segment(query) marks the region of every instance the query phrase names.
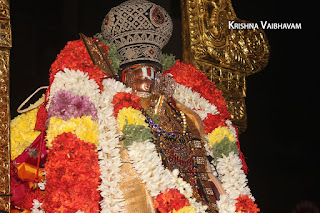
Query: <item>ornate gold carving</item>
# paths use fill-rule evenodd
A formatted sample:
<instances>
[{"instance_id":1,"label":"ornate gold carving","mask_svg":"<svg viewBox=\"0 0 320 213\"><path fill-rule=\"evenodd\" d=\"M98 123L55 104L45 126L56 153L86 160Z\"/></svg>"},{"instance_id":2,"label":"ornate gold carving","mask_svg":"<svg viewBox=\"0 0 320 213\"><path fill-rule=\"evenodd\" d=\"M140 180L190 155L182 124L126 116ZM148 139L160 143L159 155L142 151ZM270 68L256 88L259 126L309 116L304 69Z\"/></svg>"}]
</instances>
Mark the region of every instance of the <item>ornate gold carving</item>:
<instances>
[{"instance_id":1,"label":"ornate gold carving","mask_svg":"<svg viewBox=\"0 0 320 213\"><path fill-rule=\"evenodd\" d=\"M182 17L183 55L183 60L191 62L200 70L207 75L210 80L215 82L218 88L222 90L225 98L228 104L228 108L232 115L233 122L241 133L246 129L246 111L245 106L246 86L246 76L250 75L263 69L267 64L269 57L270 49L265 33L260 29L229 29L229 21L240 22L246 23L246 21L237 18L230 0L181 0Z\"/></svg>"},{"instance_id":2,"label":"ornate gold carving","mask_svg":"<svg viewBox=\"0 0 320 213\"><path fill-rule=\"evenodd\" d=\"M0 210L10 212L10 156L9 125L10 121L9 88L9 63L11 43L11 32L9 10L9 2L5 0L0 0Z\"/></svg>"}]
</instances>

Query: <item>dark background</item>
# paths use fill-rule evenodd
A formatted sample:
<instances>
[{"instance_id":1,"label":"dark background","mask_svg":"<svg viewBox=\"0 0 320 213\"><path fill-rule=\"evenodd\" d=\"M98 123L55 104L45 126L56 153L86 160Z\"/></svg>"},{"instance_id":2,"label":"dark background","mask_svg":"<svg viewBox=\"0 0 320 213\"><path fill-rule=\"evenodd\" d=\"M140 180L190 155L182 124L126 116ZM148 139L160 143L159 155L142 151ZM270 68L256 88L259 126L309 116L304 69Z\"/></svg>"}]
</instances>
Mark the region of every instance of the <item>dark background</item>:
<instances>
[{"instance_id":1,"label":"dark background","mask_svg":"<svg viewBox=\"0 0 320 213\"><path fill-rule=\"evenodd\" d=\"M249 0L245 1L233 0L233 6L239 18L254 22L264 21L273 22L302 22L302 30L265 30L271 47L271 55L268 66L262 71L247 78L247 98L248 130L240 136L241 148L247 159L247 163L250 170L248 176L250 187L262 212L270 213L283 212L292 212L298 203L307 200L319 205L320 201L318 148L319 138L318 121L319 103L317 99L319 90L317 84L319 78L317 67L318 61L317 36L316 32L318 24L312 17L318 13L313 5L306 2ZM89 37L100 31L100 26L104 17L111 7L118 5L121 1L73 0L57 1L11 1L11 17L13 40L13 47L11 51L11 68L10 72L11 104L12 118L17 115L16 109L24 99L40 86L48 85L48 71L56 56L69 40L79 39L78 33L82 32ZM174 23L173 37L165 48L163 52L172 53L181 59L181 15L178 0L153 0L164 7L172 16Z\"/></svg>"}]
</instances>

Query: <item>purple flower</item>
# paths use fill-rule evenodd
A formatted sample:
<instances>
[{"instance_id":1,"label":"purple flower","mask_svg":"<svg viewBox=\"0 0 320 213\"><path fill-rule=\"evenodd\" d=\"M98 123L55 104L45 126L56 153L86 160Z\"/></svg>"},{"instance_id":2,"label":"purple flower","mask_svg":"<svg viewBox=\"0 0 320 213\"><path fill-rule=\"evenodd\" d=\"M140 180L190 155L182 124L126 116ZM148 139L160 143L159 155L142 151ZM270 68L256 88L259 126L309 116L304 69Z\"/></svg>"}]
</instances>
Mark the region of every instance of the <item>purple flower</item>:
<instances>
[{"instance_id":1,"label":"purple flower","mask_svg":"<svg viewBox=\"0 0 320 213\"><path fill-rule=\"evenodd\" d=\"M94 105L89 99L88 97L84 96L77 96L68 91L63 90L59 90L61 91L56 92L53 98L49 108L48 110L48 114L49 118L54 116L65 120L69 120L72 116L76 118L76 117L80 117L85 115L88 116L92 116L92 119L96 121L98 120L97 114L97 110Z\"/></svg>"}]
</instances>

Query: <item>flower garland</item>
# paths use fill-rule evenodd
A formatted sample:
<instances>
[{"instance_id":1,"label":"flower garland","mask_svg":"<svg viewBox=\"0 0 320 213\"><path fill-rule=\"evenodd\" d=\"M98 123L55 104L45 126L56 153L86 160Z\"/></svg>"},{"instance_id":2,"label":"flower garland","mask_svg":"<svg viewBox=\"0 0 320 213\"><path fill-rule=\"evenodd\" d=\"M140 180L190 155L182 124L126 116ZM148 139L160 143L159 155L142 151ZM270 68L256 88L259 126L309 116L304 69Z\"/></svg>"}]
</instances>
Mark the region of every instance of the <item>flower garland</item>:
<instances>
[{"instance_id":1,"label":"flower garland","mask_svg":"<svg viewBox=\"0 0 320 213\"><path fill-rule=\"evenodd\" d=\"M257 205L253 203L254 198L251 194L249 187L247 185L248 180L247 180L246 176L241 168L241 161L238 155L237 155L230 151L229 155L218 159L217 166L217 170L219 174L219 177L223 186L227 193L221 196L219 201L217 201L217 204L221 213L237 212L236 207L239 211L240 205L242 210L247 209L249 213L255 213L261 211L257 207ZM241 202L243 197L250 199L250 202ZM242 204L236 204L240 202Z\"/></svg>"},{"instance_id":2,"label":"flower garland","mask_svg":"<svg viewBox=\"0 0 320 213\"><path fill-rule=\"evenodd\" d=\"M251 213L256 213L261 211L259 210L261 209L257 208L257 204L254 204L253 200L246 195L244 195L237 198L236 208L236 212Z\"/></svg>"},{"instance_id":3,"label":"flower garland","mask_svg":"<svg viewBox=\"0 0 320 213\"><path fill-rule=\"evenodd\" d=\"M48 114L49 118L55 116L55 117L60 118L64 120L68 120L72 117L80 117L85 115L87 116L91 116L93 120L97 121L98 119L97 114L97 110L92 102L90 102L88 97L84 96L77 96L72 94L71 92L63 90L61 90L56 93L53 97L52 103L48 110Z\"/></svg>"},{"instance_id":4,"label":"flower garland","mask_svg":"<svg viewBox=\"0 0 320 213\"><path fill-rule=\"evenodd\" d=\"M79 210L87 212L99 212L99 201L100 197L97 189L99 185L99 179L100 173L97 159L96 146L91 143L87 143L80 139L75 135L69 132L70 133L63 133L55 138L55 139L52 143L52 148L48 155L48 159L46 165L47 176L46 195L44 199L43 209L47 212L60 212L73 213Z\"/></svg>"},{"instance_id":5,"label":"flower garland","mask_svg":"<svg viewBox=\"0 0 320 213\"><path fill-rule=\"evenodd\" d=\"M36 138L40 135L41 131L35 130L34 129L34 128L39 107L38 107L14 118L10 123L10 132L11 154L11 160L13 160L17 157L24 152L25 149L29 147ZM44 97L42 97L34 104L36 104L40 101L42 101Z\"/></svg>"},{"instance_id":6,"label":"flower garland","mask_svg":"<svg viewBox=\"0 0 320 213\"><path fill-rule=\"evenodd\" d=\"M147 131L148 127L143 116L139 110L141 101L131 93L131 89L112 79L103 79L103 73L98 67L94 66L81 40L68 43L58 56L56 61L52 65L50 71L50 87L47 94L48 100L47 107L50 119L48 123L48 144L52 146L47 168L47 190L49 195L42 206L50 211L78 212L98 212L97 187L101 192L102 200L100 204L101 212L123 212L125 203L122 192L117 185L121 181L120 168L121 164L118 128L133 140L128 146L128 153L133 165L153 197L155 206L159 212L204 212L207 207L192 198L192 187L178 176L179 171L175 170L171 172L164 168L149 135L137 139L134 135L141 128ZM171 73L178 84L173 97L199 114L204 123L206 136L209 145L207 149L210 154L216 157L214 162L222 184L226 191L217 202L220 212L259 212L247 184L247 180L242 168L242 164L236 144L239 148L237 132L230 122L230 114L227 110L222 94L207 77L191 65L178 61L164 73ZM79 165L80 159L86 159L90 157L93 171L87 171L88 165ZM84 184L85 192L91 196L79 196L79 190L80 184ZM56 165L55 159L59 159L62 167ZM74 181L71 177L76 176L81 180ZM168 64L172 63L175 59L168 58ZM69 169L63 176L63 167ZM87 205L87 199L91 201L93 205ZM101 179L100 187L98 179L99 174ZM93 187L89 188L87 183L91 183ZM86 173L86 180L82 177ZM83 207L76 204L83 203Z\"/></svg>"},{"instance_id":7,"label":"flower garland","mask_svg":"<svg viewBox=\"0 0 320 213\"><path fill-rule=\"evenodd\" d=\"M33 207L31 208L32 212L33 213L44 213L43 209L42 207L43 203L40 203L40 201L36 199L34 199L33 202Z\"/></svg>"},{"instance_id":8,"label":"flower garland","mask_svg":"<svg viewBox=\"0 0 320 213\"><path fill-rule=\"evenodd\" d=\"M207 139L210 146L211 147L215 146L214 145L214 144L219 143L225 138L232 142L235 142L235 139L230 129L226 127L217 127L210 133L207 136L208 139Z\"/></svg>"},{"instance_id":9,"label":"flower garland","mask_svg":"<svg viewBox=\"0 0 320 213\"><path fill-rule=\"evenodd\" d=\"M194 207L190 206L186 206L181 209L177 211L175 210L172 211L172 213L196 213L196 211Z\"/></svg>"},{"instance_id":10,"label":"flower garland","mask_svg":"<svg viewBox=\"0 0 320 213\"><path fill-rule=\"evenodd\" d=\"M197 113L203 121L208 115L209 114L214 114L212 115L218 114L218 111L215 105L210 104L208 100L204 98L197 92L193 92L190 87L187 87L178 83L176 83L175 93L174 91L173 98L174 98Z\"/></svg>"},{"instance_id":11,"label":"flower garland","mask_svg":"<svg viewBox=\"0 0 320 213\"><path fill-rule=\"evenodd\" d=\"M54 76L54 80L51 84L47 92L48 96L48 102L45 108L49 109L54 96L57 92L62 90L70 92L76 96L84 96L88 98L90 102L92 102L96 108L99 104L100 100L100 91L99 86L94 80L89 78L88 74L83 72L79 70L75 70L64 68L63 71L57 72Z\"/></svg>"},{"instance_id":12,"label":"flower garland","mask_svg":"<svg viewBox=\"0 0 320 213\"><path fill-rule=\"evenodd\" d=\"M154 203L154 207L161 212L170 212L175 209L178 210L182 208L186 205L192 204L192 208L198 210L198 212L204 211L208 207L200 205L202 204L197 202L192 197L192 189L190 185L181 178L178 177L179 171L175 170L172 172L164 168L156 150L155 145L148 139L146 140L132 141L128 146L128 154L133 166L147 189L149 190L151 196L155 198ZM130 105L128 108L126 102L120 99L126 97L118 93L112 97L114 103L125 103L123 104L118 104L117 107L114 107L114 111L118 110L117 119L120 130L123 130L124 126L134 126L138 127L141 126L151 132L145 120L147 119L142 115L140 111L132 108ZM171 190L176 190L184 197L174 196L171 197L171 204L160 202L163 197L167 197L171 194L178 195ZM186 200L185 205L179 206L180 198ZM125 135L123 136L126 138L129 136ZM141 135L141 132L137 133ZM133 94L133 98L135 98Z\"/></svg>"},{"instance_id":13,"label":"flower garland","mask_svg":"<svg viewBox=\"0 0 320 213\"><path fill-rule=\"evenodd\" d=\"M56 76L55 75L66 68L76 70L80 70L89 76L89 79L93 79L99 86L99 88L103 91L102 82L104 75L102 71L98 66L94 65L92 61L82 40L78 40L74 41L69 41L65 47L61 51L58 55L55 61L51 66L50 71L50 76L49 80L51 85ZM106 53L109 48L103 45L104 49ZM95 43L99 41L93 40Z\"/></svg>"},{"instance_id":14,"label":"flower garland","mask_svg":"<svg viewBox=\"0 0 320 213\"><path fill-rule=\"evenodd\" d=\"M47 146L51 148L46 165L47 173L46 194L43 206L46 211L51 212L99 212L99 207L100 193L98 190L100 183L100 172L98 159L97 146L100 138L98 120L99 122L100 93L103 88L102 82L103 78L103 73L98 67L94 66L88 53L82 41L79 40L68 43L58 56L56 60L52 65L50 71L50 85L47 92L46 107L48 111L49 117L47 129Z\"/></svg>"},{"instance_id":15,"label":"flower garland","mask_svg":"<svg viewBox=\"0 0 320 213\"><path fill-rule=\"evenodd\" d=\"M134 109L139 109L141 108L140 97L138 97L130 93L124 92L120 92L113 96L113 100L111 103L113 104L114 108L114 114L116 118L119 111L119 110L123 108L124 107L128 108L130 107Z\"/></svg>"},{"instance_id":16,"label":"flower garland","mask_svg":"<svg viewBox=\"0 0 320 213\"><path fill-rule=\"evenodd\" d=\"M220 200L216 202L221 213L236 212L236 201L242 196L248 196L254 201L247 183L246 175L244 173L247 169L246 165L244 161L244 157L240 150L238 138L236 130L230 120L230 115L226 108L226 104L223 99L221 92L216 89L213 83L208 80L206 76L189 64L177 61L176 65L170 68L166 73L171 73L177 83L177 90L173 95L178 101L192 109L199 114L204 124L205 137L209 146L206 146L207 154L214 156L215 160L213 162L217 170L217 174L226 192L226 194L220 196ZM248 212L257 212L254 210L250 210L252 205L256 207L256 204L248 204L251 202L246 202L242 205L242 209L249 209Z\"/></svg>"},{"instance_id":17,"label":"flower garland","mask_svg":"<svg viewBox=\"0 0 320 213\"><path fill-rule=\"evenodd\" d=\"M161 213L164 213L171 212L174 210L179 210L183 208L184 207L190 206L188 199L184 198L186 197L180 193L179 190L175 189L166 189L164 193L159 194L153 202L154 207Z\"/></svg>"},{"instance_id":18,"label":"flower garland","mask_svg":"<svg viewBox=\"0 0 320 213\"><path fill-rule=\"evenodd\" d=\"M91 116L83 116L78 118L70 117L72 118L66 121L60 118L55 117L51 117L49 121L49 123L47 131L47 147L51 149L51 144L55 137L65 132L71 132L77 135L77 137L87 142L89 142L93 143L97 145L98 144L99 136L99 130L98 123L94 121L93 121Z\"/></svg>"},{"instance_id":19,"label":"flower garland","mask_svg":"<svg viewBox=\"0 0 320 213\"><path fill-rule=\"evenodd\" d=\"M120 172L121 161L120 158L120 144L116 118L114 116L113 104L112 103L114 95L120 92L124 92L131 93L133 89L125 87L125 85L113 79L106 79L102 82L104 89L101 93L101 99L98 112L99 122L99 144L98 149L99 163L101 175L101 182L99 189L101 192L102 201L100 201L101 213L114 212L124 212L125 200L122 192L118 186L122 179Z\"/></svg>"},{"instance_id":20,"label":"flower garland","mask_svg":"<svg viewBox=\"0 0 320 213\"><path fill-rule=\"evenodd\" d=\"M139 175L146 187L149 191L152 197L156 197L160 195L168 189L178 189L180 193L186 197L193 208L196 209L196 212L203 212L208 208L197 201L192 196L192 189L190 185L178 176L179 172L178 170L174 170L171 172L167 169L164 168L157 152L154 144L148 140L143 142L133 142L131 146L129 146L128 151L129 157L132 162L133 166Z\"/></svg>"},{"instance_id":21,"label":"flower garland","mask_svg":"<svg viewBox=\"0 0 320 213\"><path fill-rule=\"evenodd\" d=\"M140 110L133 109L132 107L126 108L128 107L123 107L125 108L120 109L117 117L117 121L119 126L120 131L122 131L124 126L132 124L139 125L146 127L148 127L148 125L145 121L146 119L145 117Z\"/></svg>"},{"instance_id":22,"label":"flower garland","mask_svg":"<svg viewBox=\"0 0 320 213\"><path fill-rule=\"evenodd\" d=\"M229 119L231 115L227 110L226 103L222 95L222 92L215 87L214 83L209 80L206 75L201 72L194 67L191 63L180 62L180 60L177 60L176 64L170 67L169 70L165 71L164 74L168 73L172 74L175 81L176 82L187 87L191 88L191 90L198 93L210 103L216 107L223 119Z\"/></svg>"}]
</instances>

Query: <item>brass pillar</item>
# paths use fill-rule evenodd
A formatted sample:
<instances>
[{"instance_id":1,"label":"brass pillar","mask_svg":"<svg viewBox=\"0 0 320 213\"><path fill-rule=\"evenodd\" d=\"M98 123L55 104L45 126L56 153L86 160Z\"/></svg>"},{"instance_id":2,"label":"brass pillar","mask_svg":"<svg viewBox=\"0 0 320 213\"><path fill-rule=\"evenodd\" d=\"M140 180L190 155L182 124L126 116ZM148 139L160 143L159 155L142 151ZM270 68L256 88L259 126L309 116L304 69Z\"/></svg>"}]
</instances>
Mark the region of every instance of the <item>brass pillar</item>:
<instances>
[{"instance_id":1,"label":"brass pillar","mask_svg":"<svg viewBox=\"0 0 320 213\"><path fill-rule=\"evenodd\" d=\"M11 43L11 36L10 15L9 0L0 0L0 210L10 212L10 144L9 135L10 113L9 85L9 63Z\"/></svg>"}]
</instances>

